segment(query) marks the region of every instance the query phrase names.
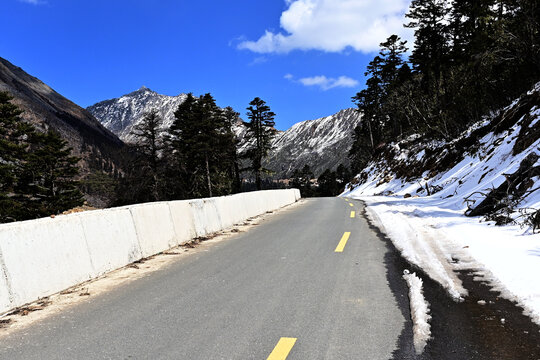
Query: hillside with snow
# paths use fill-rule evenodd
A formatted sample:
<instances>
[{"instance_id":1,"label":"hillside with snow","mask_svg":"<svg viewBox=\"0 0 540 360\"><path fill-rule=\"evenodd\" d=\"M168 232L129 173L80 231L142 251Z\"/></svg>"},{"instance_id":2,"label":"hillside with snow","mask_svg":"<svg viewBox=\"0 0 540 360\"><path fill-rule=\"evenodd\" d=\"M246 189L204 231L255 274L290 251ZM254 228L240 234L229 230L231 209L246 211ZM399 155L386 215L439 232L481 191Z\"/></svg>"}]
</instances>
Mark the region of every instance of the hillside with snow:
<instances>
[{"instance_id":1,"label":"hillside with snow","mask_svg":"<svg viewBox=\"0 0 540 360\"><path fill-rule=\"evenodd\" d=\"M300 169L309 164L316 177L328 168L334 170L340 164L349 165L348 159L341 154L347 153L352 143L352 136L354 129L361 120L361 115L353 109L345 109L333 115L313 120L299 122L286 131L279 131L272 142L272 149L264 164L266 168L275 172L274 178L288 178L295 169ZM126 143L133 143L135 140L131 134L131 130L141 121L145 113L156 108L162 120L162 129L168 129L174 121L174 113L178 107L186 99L186 93L175 96L162 95L143 86L138 90L120 97L100 102L87 108L106 128L110 130ZM239 141L239 153L247 147L246 128L240 120L233 130Z\"/></svg>"},{"instance_id":2,"label":"hillside with snow","mask_svg":"<svg viewBox=\"0 0 540 360\"><path fill-rule=\"evenodd\" d=\"M162 95L144 86L135 91L117 98L103 101L88 107L87 110L95 116L104 126L115 134L122 140L127 143L134 143L134 138L131 134L132 129L143 119L144 114L154 109L157 110L162 122L161 129L168 129L172 124L174 120L174 113L178 107L186 98L188 94L182 94L175 96Z\"/></svg>"},{"instance_id":3,"label":"hillside with snow","mask_svg":"<svg viewBox=\"0 0 540 360\"><path fill-rule=\"evenodd\" d=\"M266 160L266 166L275 171L282 177L290 177L295 169L301 169L304 165L309 164L315 176L318 176L327 169L335 170L339 164L349 165L348 159L342 155L348 152L352 144L352 133L361 120L361 116L355 109L349 108L332 115L314 120L299 122L286 131L277 135L273 142L273 149Z\"/></svg>"},{"instance_id":4,"label":"hillside with snow","mask_svg":"<svg viewBox=\"0 0 540 360\"><path fill-rule=\"evenodd\" d=\"M430 277L438 281L456 301L468 295L455 271L464 269L473 270L479 278L489 282L505 297L517 302L533 320L540 323L540 255L540 85L538 83L533 89L504 109L472 127L452 142L432 141L427 143L414 136L389 145L380 151L375 160L351 182L342 196L363 199L368 206L368 214L372 221L383 230L408 261L424 270Z\"/></svg>"}]
</instances>

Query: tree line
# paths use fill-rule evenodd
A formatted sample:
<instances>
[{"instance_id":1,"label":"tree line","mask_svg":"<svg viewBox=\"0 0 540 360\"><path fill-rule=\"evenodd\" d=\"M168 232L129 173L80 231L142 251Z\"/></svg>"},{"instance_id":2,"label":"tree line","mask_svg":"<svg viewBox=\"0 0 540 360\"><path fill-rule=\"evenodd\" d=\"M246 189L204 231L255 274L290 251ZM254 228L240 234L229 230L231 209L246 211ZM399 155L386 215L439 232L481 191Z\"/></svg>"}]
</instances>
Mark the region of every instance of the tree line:
<instances>
[{"instance_id":1,"label":"tree line","mask_svg":"<svg viewBox=\"0 0 540 360\"><path fill-rule=\"evenodd\" d=\"M175 113L175 120L169 129L162 129L162 121L156 109L146 113L141 121L131 130L138 142L130 148L130 164L107 182L114 187L112 205L122 205L145 202L175 200L227 195L239 192L246 188L241 182L241 173L251 172L255 189L260 189L268 185L263 177L270 172L261 165L271 148L271 141L276 132L274 119L275 115L261 98L251 100L247 109L248 122L243 122L247 130L242 155L238 151L238 141L232 128L240 120L239 114L230 107L219 108L211 94L195 97L190 93ZM80 190L86 182L79 182L79 158L72 155L72 150L57 132L50 130L44 131L21 119L22 111L12 103L13 98L7 92L0 92L0 223L32 219L58 214L84 204L84 196Z\"/></svg>"},{"instance_id":2,"label":"tree line","mask_svg":"<svg viewBox=\"0 0 540 360\"><path fill-rule=\"evenodd\" d=\"M238 140L233 132L233 126L240 121L239 114L230 107L220 108L211 94L196 97L189 93L186 99L175 112L175 120L169 129L161 128L162 120L156 110L147 113L132 132L137 141L133 148L135 160L119 182L116 194L115 204L120 205L145 202L175 200L227 195L240 192L242 188L241 173L248 171L252 173L256 189L260 190L263 185L262 178L268 171L261 164L271 148L271 140L275 134L274 119L275 115L265 101L257 97L250 102L247 111L248 122L243 122L247 129L246 149L240 155L238 151Z\"/></svg>"},{"instance_id":3,"label":"tree line","mask_svg":"<svg viewBox=\"0 0 540 360\"><path fill-rule=\"evenodd\" d=\"M336 196L342 193L346 185L352 177L350 170L344 164L339 164L335 171L327 169L316 179L309 165L305 165L302 169L297 169L293 171L290 187L300 189L302 197L331 197Z\"/></svg>"},{"instance_id":4,"label":"tree line","mask_svg":"<svg viewBox=\"0 0 540 360\"><path fill-rule=\"evenodd\" d=\"M83 204L84 200L82 194L79 190L79 184L75 179L79 172L77 165L79 159L71 155L71 150L59 134L51 130L45 132L39 131L32 124L22 121L20 117L22 111L15 105L11 103L12 98L7 92L0 92L0 222L10 222L37 218L57 214L61 212Z\"/></svg>"},{"instance_id":5,"label":"tree line","mask_svg":"<svg viewBox=\"0 0 540 360\"><path fill-rule=\"evenodd\" d=\"M368 65L365 73L367 77L365 89L357 93L352 99L363 114L363 121L354 131L354 142L349 154L354 172L360 171L374 155L378 147L384 144L412 134L418 134L428 139L450 140L484 116L503 107L540 80L540 2L533 0L413 0L406 16L410 21L403 26L415 29L415 41L409 57L407 43L394 34L381 44L381 50Z\"/></svg>"}]
</instances>

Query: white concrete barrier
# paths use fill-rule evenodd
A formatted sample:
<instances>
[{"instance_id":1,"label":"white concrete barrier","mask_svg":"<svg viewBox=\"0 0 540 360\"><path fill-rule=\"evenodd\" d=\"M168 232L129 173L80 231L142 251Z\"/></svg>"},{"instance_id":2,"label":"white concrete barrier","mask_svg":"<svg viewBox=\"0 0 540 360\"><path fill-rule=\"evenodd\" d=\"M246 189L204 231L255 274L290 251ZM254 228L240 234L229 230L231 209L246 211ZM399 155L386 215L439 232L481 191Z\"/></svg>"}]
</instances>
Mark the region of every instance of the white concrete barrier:
<instances>
[{"instance_id":1,"label":"white concrete barrier","mask_svg":"<svg viewBox=\"0 0 540 360\"><path fill-rule=\"evenodd\" d=\"M117 269L142 258L142 252L137 235L132 215L129 208L119 208L107 209L99 211L92 211L78 214L82 225L87 245L95 276L101 275L112 270Z\"/></svg>"},{"instance_id":2,"label":"white concrete barrier","mask_svg":"<svg viewBox=\"0 0 540 360\"><path fill-rule=\"evenodd\" d=\"M164 251L178 245L178 243L168 203L164 202L149 203L131 206L130 209L133 219L143 257L147 257Z\"/></svg>"},{"instance_id":3,"label":"white concrete barrier","mask_svg":"<svg viewBox=\"0 0 540 360\"><path fill-rule=\"evenodd\" d=\"M150 203L117 208L92 211L22 222L0 225L0 314L19 306L35 301L144 258L164 251L193 239L226 229L249 218L293 203L301 197L297 189L285 190L272 190L237 194L223 197L203 199Z\"/></svg>"},{"instance_id":4,"label":"white concrete barrier","mask_svg":"<svg viewBox=\"0 0 540 360\"><path fill-rule=\"evenodd\" d=\"M37 300L41 297L52 294L95 277L95 272L90 257L80 218L76 214L56 217L5 225L0 228L0 247L11 293L10 307L14 307Z\"/></svg>"},{"instance_id":5,"label":"white concrete barrier","mask_svg":"<svg viewBox=\"0 0 540 360\"><path fill-rule=\"evenodd\" d=\"M176 240L178 245L185 243L196 237L197 237L195 226L194 217L193 213L191 209L191 200L183 200L179 201L172 201L168 203L169 206L174 229L176 236Z\"/></svg>"},{"instance_id":6,"label":"white concrete barrier","mask_svg":"<svg viewBox=\"0 0 540 360\"><path fill-rule=\"evenodd\" d=\"M190 201L194 222L197 237L202 237L218 231L222 229L220 215L216 206L215 200L212 198L208 198L204 199L199 199Z\"/></svg>"},{"instance_id":7,"label":"white concrete barrier","mask_svg":"<svg viewBox=\"0 0 540 360\"><path fill-rule=\"evenodd\" d=\"M5 266L3 262L3 257L0 251L0 309L6 309L4 310L10 309L14 301L13 298L10 281L8 275L5 270Z\"/></svg>"}]
</instances>

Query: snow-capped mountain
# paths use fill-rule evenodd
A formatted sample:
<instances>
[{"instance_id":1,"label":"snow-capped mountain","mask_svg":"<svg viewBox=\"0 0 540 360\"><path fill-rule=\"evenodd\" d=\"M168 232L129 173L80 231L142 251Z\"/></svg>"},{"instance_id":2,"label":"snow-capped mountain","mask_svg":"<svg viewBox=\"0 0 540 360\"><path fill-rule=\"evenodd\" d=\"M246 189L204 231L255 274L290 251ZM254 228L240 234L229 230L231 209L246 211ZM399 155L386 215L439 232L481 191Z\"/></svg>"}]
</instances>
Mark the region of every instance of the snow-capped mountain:
<instances>
[{"instance_id":1,"label":"snow-capped mountain","mask_svg":"<svg viewBox=\"0 0 540 360\"><path fill-rule=\"evenodd\" d=\"M340 164L348 165L348 158L342 155L347 153L352 143L352 132L361 119L360 114L353 109L345 109L333 115L314 120L299 122L286 131L277 133L272 145L273 148L265 162L266 167L275 172L275 178L285 178L290 176L295 169L301 169L305 164L309 165L316 176L320 175L327 168L334 169ZM187 95L183 94L176 96L161 95L143 86L138 90L118 98L104 101L91 106L87 108L101 123L127 143L131 143L136 140L129 134L134 126L140 122L146 112L156 109L163 120L162 129L170 127L174 120L174 113L178 107L185 99ZM246 137L246 128L240 120L233 130L240 141L239 146L240 154L248 144Z\"/></svg>"},{"instance_id":2,"label":"snow-capped mountain","mask_svg":"<svg viewBox=\"0 0 540 360\"><path fill-rule=\"evenodd\" d=\"M163 129L168 129L172 124L174 120L174 113L180 104L185 101L187 94L182 94L175 96L170 96L159 94L143 86L138 90L118 98L103 101L88 107L87 110L95 116L106 128L110 130L126 143L133 143L135 140L131 134L132 128L142 120L144 114L154 109L158 111L158 113L163 121L161 127Z\"/></svg>"},{"instance_id":3,"label":"snow-capped mountain","mask_svg":"<svg viewBox=\"0 0 540 360\"><path fill-rule=\"evenodd\" d=\"M266 166L277 173L281 177L289 177L295 169L301 169L306 164L310 166L315 176L319 176L327 168L334 170L340 164L349 165L347 154L352 144L352 133L361 120L361 116L355 109L349 108L327 117L299 122L286 131L278 134L273 141L273 149L266 161Z\"/></svg>"}]
</instances>

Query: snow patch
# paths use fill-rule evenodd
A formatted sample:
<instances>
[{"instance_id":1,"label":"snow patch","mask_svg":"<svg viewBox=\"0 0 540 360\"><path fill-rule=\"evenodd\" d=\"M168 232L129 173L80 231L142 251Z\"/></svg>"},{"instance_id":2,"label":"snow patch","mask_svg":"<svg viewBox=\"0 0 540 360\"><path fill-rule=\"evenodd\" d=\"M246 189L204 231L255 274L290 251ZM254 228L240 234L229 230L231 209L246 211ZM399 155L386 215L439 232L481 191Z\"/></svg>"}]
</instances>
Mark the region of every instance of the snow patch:
<instances>
[{"instance_id":1,"label":"snow patch","mask_svg":"<svg viewBox=\"0 0 540 360\"><path fill-rule=\"evenodd\" d=\"M472 269L482 281L486 281L505 298L517 302L536 323L540 324L540 238L540 232L524 220L540 207L540 176L531 176L525 195L508 215L512 224L504 226L495 226L495 222L479 217L469 217L463 216L469 207L476 207L492 189L497 188L506 181L507 175L515 173L526 158L535 155L540 156L540 139L536 139L526 148L514 155L515 146L523 129L525 115L512 121L514 106L530 106L531 128L539 126L540 111L537 105L529 102L522 103L523 97L498 113L472 126L457 140L444 144L432 142L423 143L411 137L389 148L392 152L372 163L357 176L356 184L350 185L341 196L360 199L366 202L368 214L373 221L391 240L409 262L423 269L429 277L440 283L454 299L458 300L468 294L454 271ZM458 151L453 146L460 140L466 139L489 125L478 139L472 138L462 154L446 163L444 169L434 172L433 156L443 159L444 151ZM501 116L509 116L513 123L506 129L496 129L494 122L501 123ZM406 150L406 160L395 162ZM529 94L540 91L540 82ZM408 173L409 169L416 170L415 178ZM424 165L430 161L429 173ZM534 166L539 166L539 159Z\"/></svg>"},{"instance_id":2,"label":"snow patch","mask_svg":"<svg viewBox=\"0 0 540 360\"><path fill-rule=\"evenodd\" d=\"M378 228L390 238L402 255L411 263L422 269L434 280L441 284L455 301L462 301L464 296L468 294L461 281L457 276L451 263L451 256L440 241L440 237L417 225L413 220L422 216L416 209L409 209L397 208L384 204L384 198L362 198L368 205L367 212L368 216ZM409 219L408 215L415 218Z\"/></svg>"},{"instance_id":3,"label":"snow patch","mask_svg":"<svg viewBox=\"0 0 540 360\"><path fill-rule=\"evenodd\" d=\"M416 353L420 355L423 351L428 341L431 337L431 328L429 322L431 318L429 314L429 304L424 298L422 289L423 283L421 279L415 273L411 273L405 269L403 277L406 281L409 288L410 309L413 326L413 341Z\"/></svg>"}]
</instances>

